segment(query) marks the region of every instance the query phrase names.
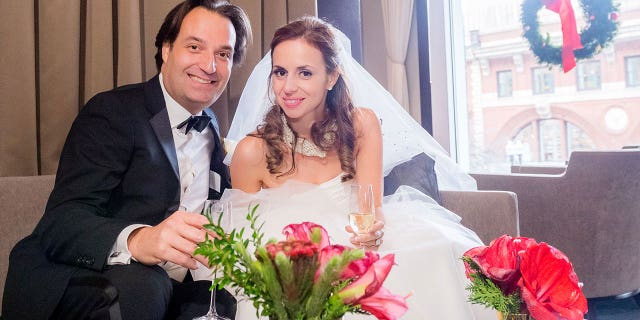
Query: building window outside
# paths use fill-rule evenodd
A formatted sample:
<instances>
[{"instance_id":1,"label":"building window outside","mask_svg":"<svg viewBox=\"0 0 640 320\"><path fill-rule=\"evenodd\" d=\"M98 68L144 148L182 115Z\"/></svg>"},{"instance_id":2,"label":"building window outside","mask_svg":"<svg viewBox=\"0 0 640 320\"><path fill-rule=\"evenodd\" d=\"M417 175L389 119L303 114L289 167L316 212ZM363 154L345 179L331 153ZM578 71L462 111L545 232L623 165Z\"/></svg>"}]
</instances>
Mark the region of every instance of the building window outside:
<instances>
[{"instance_id":1,"label":"building window outside","mask_svg":"<svg viewBox=\"0 0 640 320\"><path fill-rule=\"evenodd\" d=\"M546 94L554 92L554 77L553 72L546 67L539 67L532 69L533 94Z\"/></svg>"},{"instance_id":2,"label":"building window outside","mask_svg":"<svg viewBox=\"0 0 640 320\"><path fill-rule=\"evenodd\" d=\"M573 123L559 119L552 118L534 121L520 129L517 134L508 141L506 147L507 154L512 165L527 163L552 163L563 164L572 151L593 150L596 146L588 133Z\"/></svg>"},{"instance_id":3,"label":"building window outside","mask_svg":"<svg viewBox=\"0 0 640 320\"><path fill-rule=\"evenodd\" d=\"M562 162L562 159L566 158L566 141L562 138L566 137L563 133L565 126L565 122L558 119L546 119L538 121L538 140L540 153L539 154L539 161L544 162Z\"/></svg>"},{"instance_id":4,"label":"building window outside","mask_svg":"<svg viewBox=\"0 0 640 320\"><path fill-rule=\"evenodd\" d=\"M597 90L601 88L601 80L600 61L594 61L578 62L576 66L577 74L577 89L581 91L586 90Z\"/></svg>"},{"instance_id":5,"label":"building window outside","mask_svg":"<svg viewBox=\"0 0 640 320\"><path fill-rule=\"evenodd\" d=\"M627 87L635 87L640 86L640 56L631 56L629 57L625 57L625 74Z\"/></svg>"},{"instance_id":6,"label":"building window outside","mask_svg":"<svg viewBox=\"0 0 640 320\"><path fill-rule=\"evenodd\" d=\"M512 83L512 73L510 69L505 71L498 71L497 74L498 97L511 97L513 92L512 93L513 88Z\"/></svg>"},{"instance_id":7,"label":"building window outside","mask_svg":"<svg viewBox=\"0 0 640 320\"><path fill-rule=\"evenodd\" d=\"M456 143L451 145L451 152L462 166L472 172L507 173L513 163L532 164L565 163L573 150L614 150L626 145L636 145L640 135L632 121L640 102L640 71L640 34L631 31L640 28L640 11L639 0L616 0L620 9L619 22L623 25L609 47L588 60L577 61L577 66L565 74L560 66L541 65L522 36L522 26L520 22L521 3L511 0L427 0L445 7L450 14L433 32L452 35L444 45L446 49L439 53L445 55L450 52L452 61L443 80L454 79L451 91L446 91L451 115L455 115L450 139ZM549 35L550 42L558 47L562 45L562 33L558 14L549 10L539 10L540 29ZM579 29L590 20L576 6L574 10ZM465 62L465 68L459 67L461 62Z\"/></svg>"}]
</instances>

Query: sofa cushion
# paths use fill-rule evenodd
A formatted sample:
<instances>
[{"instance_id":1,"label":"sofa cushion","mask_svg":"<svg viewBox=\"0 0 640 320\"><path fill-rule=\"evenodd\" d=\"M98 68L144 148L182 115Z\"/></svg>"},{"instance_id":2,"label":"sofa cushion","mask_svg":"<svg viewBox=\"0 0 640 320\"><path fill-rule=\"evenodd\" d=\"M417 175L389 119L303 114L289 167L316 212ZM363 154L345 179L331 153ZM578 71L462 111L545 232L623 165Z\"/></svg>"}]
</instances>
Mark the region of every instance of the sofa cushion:
<instances>
[{"instance_id":1,"label":"sofa cushion","mask_svg":"<svg viewBox=\"0 0 640 320\"><path fill-rule=\"evenodd\" d=\"M0 207L3 211L0 217L0 295L4 290L4 286L8 269L9 257L10 251L17 242L31 233L43 214L48 197L53 187L55 175L46 175L44 176L12 177L0 177Z\"/></svg>"},{"instance_id":2,"label":"sofa cushion","mask_svg":"<svg viewBox=\"0 0 640 320\"><path fill-rule=\"evenodd\" d=\"M437 179L435 171L435 161L430 157L424 153L420 153L408 161L398 165L392 169L390 173L384 178L384 195L392 194L402 185L406 185L414 188L424 193L432 198L441 205L442 201L439 193Z\"/></svg>"}]
</instances>

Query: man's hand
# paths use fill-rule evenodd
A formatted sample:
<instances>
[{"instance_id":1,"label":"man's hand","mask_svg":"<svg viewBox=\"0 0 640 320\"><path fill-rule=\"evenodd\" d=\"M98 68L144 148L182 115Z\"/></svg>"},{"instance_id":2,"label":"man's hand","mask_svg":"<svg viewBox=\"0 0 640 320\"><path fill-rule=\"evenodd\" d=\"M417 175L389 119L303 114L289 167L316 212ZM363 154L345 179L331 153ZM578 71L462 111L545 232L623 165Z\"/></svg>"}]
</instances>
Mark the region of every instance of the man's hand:
<instances>
[{"instance_id":1,"label":"man's hand","mask_svg":"<svg viewBox=\"0 0 640 320\"><path fill-rule=\"evenodd\" d=\"M197 265L196 260L208 267L208 262L206 258L201 256L193 256L193 253L197 246L197 243L204 241L206 230L202 227L209 222L206 217L202 215L181 211L177 211L157 225L152 227L144 227L133 231L128 238L128 248L134 258L139 262L148 265L154 265L166 261L172 262L190 269L197 269Z\"/></svg>"}]
</instances>

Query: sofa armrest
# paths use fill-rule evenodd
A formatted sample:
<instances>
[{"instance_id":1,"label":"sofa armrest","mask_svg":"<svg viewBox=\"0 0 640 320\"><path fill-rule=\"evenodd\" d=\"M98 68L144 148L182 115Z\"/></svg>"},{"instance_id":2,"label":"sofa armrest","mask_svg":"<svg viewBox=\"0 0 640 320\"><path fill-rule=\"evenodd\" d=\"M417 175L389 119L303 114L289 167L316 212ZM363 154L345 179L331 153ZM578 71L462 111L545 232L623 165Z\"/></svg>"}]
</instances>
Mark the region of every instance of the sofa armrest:
<instances>
[{"instance_id":1,"label":"sofa armrest","mask_svg":"<svg viewBox=\"0 0 640 320\"><path fill-rule=\"evenodd\" d=\"M519 217L516 194L508 191L447 191L441 190L440 193L444 207L453 212L459 215L462 219L461 223L465 226L476 232L480 239L487 244L492 240L502 235L507 234L514 236L519 236Z\"/></svg>"},{"instance_id":2,"label":"sofa armrest","mask_svg":"<svg viewBox=\"0 0 640 320\"><path fill-rule=\"evenodd\" d=\"M4 290L4 286L8 267L10 251L17 242L31 233L43 214L46 203L54 184L55 175L47 175L45 176L7 177L0 177L0 207L2 210L0 217L0 295Z\"/></svg>"}]
</instances>

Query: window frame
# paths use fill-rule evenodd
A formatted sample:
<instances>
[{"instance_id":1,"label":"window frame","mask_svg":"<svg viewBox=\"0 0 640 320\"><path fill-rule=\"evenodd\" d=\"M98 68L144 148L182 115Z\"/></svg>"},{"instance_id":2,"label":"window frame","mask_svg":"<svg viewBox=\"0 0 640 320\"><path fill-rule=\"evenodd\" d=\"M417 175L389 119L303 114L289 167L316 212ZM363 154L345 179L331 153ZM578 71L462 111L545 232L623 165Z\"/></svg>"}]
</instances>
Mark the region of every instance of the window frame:
<instances>
[{"instance_id":1,"label":"window frame","mask_svg":"<svg viewBox=\"0 0 640 320\"><path fill-rule=\"evenodd\" d=\"M625 62L624 64L625 72L625 83L628 88L640 87L640 74L638 77L635 81L637 81L633 84L631 84L629 69L629 61L633 59L638 61L638 69L640 69L640 55L635 55L631 56L627 56L624 58Z\"/></svg>"},{"instance_id":2,"label":"window frame","mask_svg":"<svg viewBox=\"0 0 640 320\"><path fill-rule=\"evenodd\" d=\"M587 91L602 90L602 68L600 60L588 60L586 61L582 61L577 63L576 68L576 91ZM588 65L597 65L598 76L598 80L597 87L593 88L585 88L584 85L585 82L580 80L585 78L584 71L583 67Z\"/></svg>"},{"instance_id":3,"label":"window frame","mask_svg":"<svg viewBox=\"0 0 640 320\"><path fill-rule=\"evenodd\" d=\"M531 70L532 83L531 86L533 95L551 94L555 93L555 76L553 72L546 67L532 67ZM545 78L546 74L551 76L551 89L548 91L543 90L539 90L537 83L536 71L543 71L542 75L542 87L544 88Z\"/></svg>"},{"instance_id":4,"label":"window frame","mask_svg":"<svg viewBox=\"0 0 640 320\"><path fill-rule=\"evenodd\" d=\"M510 69L504 69L506 70L502 70L496 71L496 91L498 98L514 97L513 96L513 71ZM510 88L508 94L504 94L502 88L500 75L502 75L503 74L509 74L510 86L509 85Z\"/></svg>"}]
</instances>

